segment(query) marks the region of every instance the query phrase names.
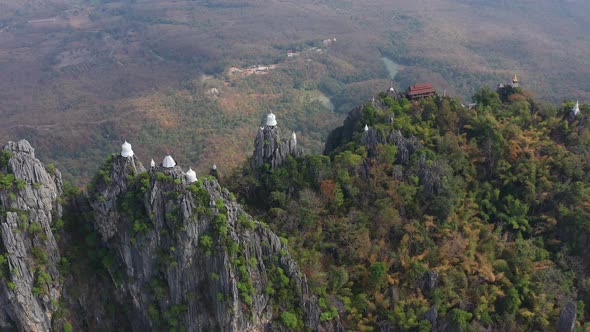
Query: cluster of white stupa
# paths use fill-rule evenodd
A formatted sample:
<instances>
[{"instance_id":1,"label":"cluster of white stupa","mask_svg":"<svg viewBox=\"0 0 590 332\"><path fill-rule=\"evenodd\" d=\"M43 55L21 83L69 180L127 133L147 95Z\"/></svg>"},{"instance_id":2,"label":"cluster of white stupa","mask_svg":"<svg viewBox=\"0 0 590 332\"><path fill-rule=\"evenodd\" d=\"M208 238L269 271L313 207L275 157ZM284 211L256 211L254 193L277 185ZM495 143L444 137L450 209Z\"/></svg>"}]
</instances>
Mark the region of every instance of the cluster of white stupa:
<instances>
[{"instance_id":1,"label":"cluster of white stupa","mask_svg":"<svg viewBox=\"0 0 590 332\"><path fill-rule=\"evenodd\" d=\"M133 157L134 153L130 144L126 140L122 145L121 156L125 158ZM172 168L177 165L173 158L169 155L164 157L162 164L161 164L163 168ZM191 167L185 174L186 179L189 183L193 183L198 180L195 171L193 171ZM152 159L150 163L150 168L155 168L157 163ZM216 170L218 167L214 164L212 169Z\"/></svg>"}]
</instances>

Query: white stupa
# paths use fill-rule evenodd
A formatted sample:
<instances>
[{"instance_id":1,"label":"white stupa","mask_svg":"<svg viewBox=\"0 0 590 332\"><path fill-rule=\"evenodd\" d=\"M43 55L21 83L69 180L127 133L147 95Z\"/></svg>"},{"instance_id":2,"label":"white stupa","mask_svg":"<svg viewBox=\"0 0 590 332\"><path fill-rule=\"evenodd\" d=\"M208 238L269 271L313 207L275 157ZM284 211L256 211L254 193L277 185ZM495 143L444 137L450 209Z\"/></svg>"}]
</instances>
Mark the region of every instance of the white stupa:
<instances>
[{"instance_id":1,"label":"white stupa","mask_svg":"<svg viewBox=\"0 0 590 332\"><path fill-rule=\"evenodd\" d=\"M177 165L173 158L169 155L167 155L164 159L162 163L162 166L166 168L171 168Z\"/></svg>"},{"instance_id":2,"label":"white stupa","mask_svg":"<svg viewBox=\"0 0 590 332\"><path fill-rule=\"evenodd\" d=\"M134 153L130 144L126 141L122 144L122 147L121 156L126 158L134 156Z\"/></svg>"},{"instance_id":3,"label":"white stupa","mask_svg":"<svg viewBox=\"0 0 590 332\"><path fill-rule=\"evenodd\" d=\"M579 105L579 101L577 101L575 105L572 109L571 111L572 111L574 115L578 115L580 112Z\"/></svg>"},{"instance_id":4,"label":"white stupa","mask_svg":"<svg viewBox=\"0 0 590 332\"><path fill-rule=\"evenodd\" d=\"M364 128L364 131L368 131L369 129L368 125L366 124Z\"/></svg>"},{"instance_id":5,"label":"white stupa","mask_svg":"<svg viewBox=\"0 0 590 332\"><path fill-rule=\"evenodd\" d=\"M151 158L150 167L154 168L156 165L154 160L152 159Z\"/></svg>"},{"instance_id":6,"label":"white stupa","mask_svg":"<svg viewBox=\"0 0 590 332\"><path fill-rule=\"evenodd\" d=\"M292 135L292 140L296 143L297 141L297 137L295 132L293 130Z\"/></svg>"},{"instance_id":7,"label":"white stupa","mask_svg":"<svg viewBox=\"0 0 590 332\"><path fill-rule=\"evenodd\" d=\"M215 163L214 163L212 167L213 170L217 170L217 167Z\"/></svg>"},{"instance_id":8,"label":"white stupa","mask_svg":"<svg viewBox=\"0 0 590 332\"><path fill-rule=\"evenodd\" d=\"M266 125L269 126L276 126L277 124L276 117L272 112L268 114L267 117Z\"/></svg>"},{"instance_id":9,"label":"white stupa","mask_svg":"<svg viewBox=\"0 0 590 332\"><path fill-rule=\"evenodd\" d=\"M189 183L193 183L197 181L196 173L191 169L193 168L189 168L189 172L188 170L185 175L186 175L187 180Z\"/></svg>"}]
</instances>

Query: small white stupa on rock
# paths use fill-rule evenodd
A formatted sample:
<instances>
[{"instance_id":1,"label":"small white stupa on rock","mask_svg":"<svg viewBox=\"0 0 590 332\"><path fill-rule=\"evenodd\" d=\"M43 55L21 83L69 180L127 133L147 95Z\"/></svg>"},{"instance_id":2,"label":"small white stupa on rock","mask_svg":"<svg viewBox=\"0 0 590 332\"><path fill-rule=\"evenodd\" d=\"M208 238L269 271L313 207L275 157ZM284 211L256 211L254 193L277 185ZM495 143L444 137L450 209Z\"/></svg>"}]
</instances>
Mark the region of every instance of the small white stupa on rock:
<instances>
[{"instance_id":1,"label":"small white stupa on rock","mask_svg":"<svg viewBox=\"0 0 590 332\"><path fill-rule=\"evenodd\" d=\"M393 84L391 84L389 90L390 93L395 93L396 92L393 86Z\"/></svg>"},{"instance_id":2,"label":"small white stupa on rock","mask_svg":"<svg viewBox=\"0 0 590 332\"><path fill-rule=\"evenodd\" d=\"M277 125L276 117L272 112L267 115L267 117L266 126L270 126L273 127Z\"/></svg>"},{"instance_id":3,"label":"small white stupa on rock","mask_svg":"<svg viewBox=\"0 0 590 332\"><path fill-rule=\"evenodd\" d=\"M189 171L186 172L186 176L187 180L189 183L193 183L197 181L196 173L191 169L193 168L189 168Z\"/></svg>"},{"instance_id":4,"label":"small white stupa on rock","mask_svg":"<svg viewBox=\"0 0 590 332\"><path fill-rule=\"evenodd\" d=\"M162 166L165 168L171 168L176 166L176 163L173 158L169 155L167 155L164 159L162 163Z\"/></svg>"},{"instance_id":5,"label":"small white stupa on rock","mask_svg":"<svg viewBox=\"0 0 590 332\"><path fill-rule=\"evenodd\" d=\"M577 101L575 105L572 109L571 111L575 117L577 115L580 113L579 105L579 101Z\"/></svg>"},{"instance_id":6,"label":"small white stupa on rock","mask_svg":"<svg viewBox=\"0 0 590 332\"><path fill-rule=\"evenodd\" d=\"M292 135L292 140L296 143L297 141L297 137L295 132L293 130Z\"/></svg>"},{"instance_id":7,"label":"small white stupa on rock","mask_svg":"<svg viewBox=\"0 0 590 332\"><path fill-rule=\"evenodd\" d=\"M213 171L214 170L217 170L217 165L214 163L212 166Z\"/></svg>"},{"instance_id":8,"label":"small white stupa on rock","mask_svg":"<svg viewBox=\"0 0 590 332\"><path fill-rule=\"evenodd\" d=\"M153 168L156 166L156 165L154 160L152 159L151 158L150 167Z\"/></svg>"},{"instance_id":9,"label":"small white stupa on rock","mask_svg":"<svg viewBox=\"0 0 590 332\"><path fill-rule=\"evenodd\" d=\"M364 128L364 131L368 131L369 129L368 125L366 124Z\"/></svg>"},{"instance_id":10,"label":"small white stupa on rock","mask_svg":"<svg viewBox=\"0 0 590 332\"><path fill-rule=\"evenodd\" d=\"M130 144L126 141L122 144L122 147L121 156L126 158L134 156L134 153Z\"/></svg>"}]
</instances>

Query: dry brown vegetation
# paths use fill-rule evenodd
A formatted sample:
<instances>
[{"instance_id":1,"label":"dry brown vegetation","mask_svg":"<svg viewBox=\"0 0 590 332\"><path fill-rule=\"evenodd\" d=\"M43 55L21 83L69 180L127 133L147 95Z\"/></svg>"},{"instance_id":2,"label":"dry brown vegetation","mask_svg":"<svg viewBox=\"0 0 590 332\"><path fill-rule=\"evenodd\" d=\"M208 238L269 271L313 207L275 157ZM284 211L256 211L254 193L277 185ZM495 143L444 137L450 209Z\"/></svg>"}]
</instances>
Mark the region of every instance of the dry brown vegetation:
<instances>
[{"instance_id":1,"label":"dry brown vegetation","mask_svg":"<svg viewBox=\"0 0 590 332\"><path fill-rule=\"evenodd\" d=\"M108 153L116 150L123 139L130 140L145 159L175 150L181 162L200 165L202 171L215 162L229 168L242 161L250 151L253 135L264 113L270 110L278 112L288 128L302 132L301 139L312 151L319 151L327 133L342 117L300 98L308 90L317 90L328 78L334 91L328 91L342 111L377 92L387 75L380 58L384 54L403 65L395 81L401 86L417 81L430 81L448 93L469 96L483 84L491 85L519 73L525 86L547 100L590 97L590 87L586 84L590 71L590 42L586 33L590 27L583 14L588 12L590 5L581 1L489 1L447 0L399 1L372 0L366 1L204 1L121 0L116 1L32 0L22 1L0 0L0 140L28 138L45 158L55 161L70 179L86 179ZM227 83L223 73L230 66L244 67L257 64L281 64L280 69L259 77L247 77ZM324 55L308 55L286 60L286 50L309 47L305 42L337 37ZM206 96L205 92L213 86L222 91L218 97ZM204 73L214 75L213 79L202 81L198 78ZM204 107L194 104L209 99Z\"/></svg>"}]
</instances>

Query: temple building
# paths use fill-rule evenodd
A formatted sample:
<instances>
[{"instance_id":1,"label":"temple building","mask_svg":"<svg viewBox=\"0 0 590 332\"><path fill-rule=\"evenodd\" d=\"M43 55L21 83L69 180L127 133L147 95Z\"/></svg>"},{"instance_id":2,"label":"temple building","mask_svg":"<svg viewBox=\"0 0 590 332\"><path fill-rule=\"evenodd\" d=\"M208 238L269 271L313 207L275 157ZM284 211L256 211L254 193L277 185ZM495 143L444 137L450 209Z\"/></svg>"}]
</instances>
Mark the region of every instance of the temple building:
<instances>
[{"instance_id":1,"label":"temple building","mask_svg":"<svg viewBox=\"0 0 590 332\"><path fill-rule=\"evenodd\" d=\"M134 155L134 153L130 144L126 141L122 144L122 147L121 156L126 158L135 156Z\"/></svg>"},{"instance_id":2,"label":"temple building","mask_svg":"<svg viewBox=\"0 0 590 332\"><path fill-rule=\"evenodd\" d=\"M209 174L219 180L219 173L217 169L217 165L214 163L212 166L212 167Z\"/></svg>"},{"instance_id":3,"label":"temple building","mask_svg":"<svg viewBox=\"0 0 590 332\"><path fill-rule=\"evenodd\" d=\"M519 87L518 78L517 74L516 73L513 78L511 86L514 88L515 88Z\"/></svg>"},{"instance_id":4,"label":"temple building","mask_svg":"<svg viewBox=\"0 0 590 332\"><path fill-rule=\"evenodd\" d=\"M505 83L507 84L502 83L498 84L497 89L498 91L506 89L508 87L514 88L518 88L519 86L519 80L517 74L515 74L513 78L511 83Z\"/></svg>"},{"instance_id":5,"label":"temple building","mask_svg":"<svg viewBox=\"0 0 590 332\"><path fill-rule=\"evenodd\" d=\"M162 166L165 168L172 168L176 166L176 163L173 158L169 155L167 155L164 159L162 163Z\"/></svg>"},{"instance_id":6,"label":"temple building","mask_svg":"<svg viewBox=\"0 0 590 332\"><path fill-rule=\"evenodd\" d=\"M276 117L272 112L267 115L266 126L273 127L275 127L277 124Z\"/></svg>"},{"instance_id":7,"label":"temple building","mask_svg":"<svg viewBox=\"0 0 590 332\"><path fill-rule=\"evenodd\" d=\"M193 183L197 181L196 173L189 167L189 169L186 173L185 175L188 182L189 183Z\"/></svg>"},{"instance_id":8,"label":"temple building","mask_svg":"<svg viewBox=\"0 0 590 332\"><path fill-rule=\"evenodd\" d=\"M258 132L255 141L255 149L253 157L253 165L256 170L267 163L271 169L279 167L290 155L297 158L303 156L303 149L297 145L297 138L295 133L293 132L290 139L285 140L281 140L280 135L280 131L277 125L276 117L271 111L266 118L265 124Z\"/></svg>"},{"instance_id":9,"label":"temple building","mask_svg":"<svg viewBox=\"0 0 590 332\"><path fill-rule=\"evenodd\" d=\"M573 108L572 107L571 113L573 116L577 116L580 112L579 103L579 101L576 101L576 103Z\"/></svg>"},{"instance_id":10,"label":"temple building","mask_svg":"<svg viewBox=\"0 0 590 332\"><path fill-rule=\"evenodd\" d=\"M406 92L406 97L410 100L416 100L427 97L434 96L436 95L436 90L434 89L432 84L424 83L426 84L416 84L409 87L408 88Z\"/></svg>"}]
</instances>

